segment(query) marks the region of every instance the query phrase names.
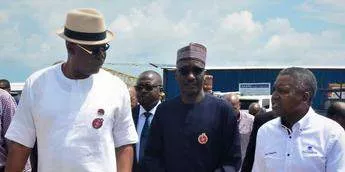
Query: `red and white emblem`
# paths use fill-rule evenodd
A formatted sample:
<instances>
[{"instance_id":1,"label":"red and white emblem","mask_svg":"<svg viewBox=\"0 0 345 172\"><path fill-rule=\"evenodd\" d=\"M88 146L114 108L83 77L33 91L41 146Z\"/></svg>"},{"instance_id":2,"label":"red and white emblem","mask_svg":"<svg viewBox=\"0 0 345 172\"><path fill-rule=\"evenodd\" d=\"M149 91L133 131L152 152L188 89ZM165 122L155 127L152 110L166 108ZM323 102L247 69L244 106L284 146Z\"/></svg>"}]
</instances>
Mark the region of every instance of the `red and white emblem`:
<instances>
[{"instance_id":1,"label":"red and white emblem","mask_svg":"<svg viewBox=\"0 0 345 172\"><path fill-rule=\"evenodd\" d=\"M104 115L105 111L104 113L104 109L98 109L97 114L101 116Z\"/></svg>"},{"instance_id":2,"label":"red and white emblem","mask_svg":"<svg viewBox=\"0 0 345 172\"><path fill-rule=\"evenodd\" d=\"M206 134L207 133L204 133L200 134L198 138L198 142L201 144L206 144L208 142L208 138Z\"/></svg>"},{"instance_id":3,"label":"red and white emblem","mask_svg":"<svg viewBox=\"0 0 345 172\"><path fill-rule=\"evenodd\" d=\"M103 120L104 122L103 118L97 118L93 120L92 123L93 128L98 129L103 125Z\"/></svg>"}]
</instances>

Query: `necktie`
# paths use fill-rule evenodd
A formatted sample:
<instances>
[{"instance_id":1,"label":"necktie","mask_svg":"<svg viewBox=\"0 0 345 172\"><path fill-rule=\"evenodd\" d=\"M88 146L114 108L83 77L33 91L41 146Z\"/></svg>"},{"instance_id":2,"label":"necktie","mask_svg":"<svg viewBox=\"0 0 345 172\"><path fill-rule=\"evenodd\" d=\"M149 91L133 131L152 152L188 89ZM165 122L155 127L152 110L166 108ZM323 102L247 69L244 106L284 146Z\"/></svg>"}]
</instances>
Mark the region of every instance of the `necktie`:
<instances>
[{"instance_id":1,"label":"necktie","mask_svg":"<svg viewBox=\"0 0 345 172\"><path fill-rule=\"evenodd\" d=\"M153 114L149 112L146 112L144 113L145 117L145 121L141 134L140 141L139 158L139 162L141 162L144 156L144 153L146 145L147 140L149 135L150 124L149 117Z\"/></svg>"}]
</instances>

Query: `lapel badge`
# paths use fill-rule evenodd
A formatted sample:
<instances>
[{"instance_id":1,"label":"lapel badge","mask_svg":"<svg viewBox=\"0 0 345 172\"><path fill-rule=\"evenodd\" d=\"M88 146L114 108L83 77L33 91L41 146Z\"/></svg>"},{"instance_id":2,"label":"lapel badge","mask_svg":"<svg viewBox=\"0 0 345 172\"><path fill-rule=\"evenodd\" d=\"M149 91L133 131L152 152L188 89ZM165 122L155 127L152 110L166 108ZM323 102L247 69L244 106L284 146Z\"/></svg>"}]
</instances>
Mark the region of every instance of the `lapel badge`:
<instances>
[{"instance_id":1,"label":"lapel badge","mask_svg":"<svg viewBox=\"0 0 345 172\"><path fill-rule=\"evenodd\" d=\"M198 138L198 142L201 144L206 144L208 142L208 138L206 134L207 133L203 133L199 135Z\"/></svg>"},{"instance_id":2,"label":"lapel badge","mask_svg":"<svg viewBox=\"0 0 345 172\"><path fill-rule=\"evenodd\" d=\"M98 109L97 114L101 116L104 115L105 111L104 113L104 109Z\"/></svg>"},{"instance_id":3,"label":"lapel badge","mask_svg":"<svg viewBox=\"0 0 345 172\"><path fill-rule=\"evenodd\" d=\"M101 127L102 127L104 119L103 121L103 118L95 118L92 122L92 124L93 128L98 129Z\"/></svg>"}]
</instances>

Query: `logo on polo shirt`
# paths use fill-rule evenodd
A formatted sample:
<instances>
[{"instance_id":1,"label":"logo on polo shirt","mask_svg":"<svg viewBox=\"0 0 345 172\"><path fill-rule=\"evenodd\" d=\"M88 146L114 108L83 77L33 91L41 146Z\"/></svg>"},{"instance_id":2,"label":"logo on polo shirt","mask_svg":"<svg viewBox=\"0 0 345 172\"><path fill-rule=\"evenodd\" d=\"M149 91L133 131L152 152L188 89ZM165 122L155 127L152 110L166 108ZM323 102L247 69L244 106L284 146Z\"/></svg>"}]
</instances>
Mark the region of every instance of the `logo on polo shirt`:
<instances>
[{"instance_id":1,"label":"logo on polo shirt","mask_svg":"<svg viewBox=\"0 0 345 172\"><path fill-rule=\"evenodd\" d=\"M313 146L309 145L309 147L308 145L306 149L302 151L302 153L309 154L316 154L318 153L314 150Z\"/></svg>"}]
</instances>

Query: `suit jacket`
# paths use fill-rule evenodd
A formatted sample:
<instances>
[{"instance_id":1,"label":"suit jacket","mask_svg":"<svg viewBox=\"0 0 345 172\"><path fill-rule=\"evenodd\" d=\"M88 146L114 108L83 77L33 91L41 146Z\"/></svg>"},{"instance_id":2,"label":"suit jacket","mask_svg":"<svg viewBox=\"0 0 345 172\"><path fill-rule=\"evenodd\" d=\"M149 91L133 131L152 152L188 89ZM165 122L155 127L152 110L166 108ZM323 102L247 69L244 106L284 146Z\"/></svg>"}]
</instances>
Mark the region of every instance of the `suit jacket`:
<instances>
[{"instance_id":1,"label":"suit jacket","mask_svg":"<svg viewBox=\"0 0 345 172\"><path fill-rule=\"evenodd\" d=\"M136 144L133 145L134 151L133 164L132 168L132 172L140 172L140 166L137 161L136 152ZM140 105L138 105L132 109L132 116L134 123L135 127L137 128L138 119L139 117ZM140 140L140 135L139 138Z\"/></svg>"},{"instance_id":2,"label":"suit jacket","mask_svg":"<svg viewBox=\"0 0 345 172\"><path fill-rule=\"evenodd\" d=\"M135 143L133 147L134 149L134 154L133 161L132 172L139 172L143 171L141 167L142 167L142 165L138 163L137 157L136 154L136 145ZM137 125L139 120L140 106L141 105L138 105L132 109L132 117L134 121L134 124L137 130ZM157 107L160 103L161 102L159 102L158 102L155 107L156 109ZM138 132L138 136L140 140L140 136Z\"/></svg>"},{"instance_id":3,"label":"suit jacket","mask_svg":"<svg viewBox=\"0 0 345 172\"><path fill-rule=\"evenodd\" d=\"M256 144L256 138L258 130L262 125L271 120L275 118L276 118L276 116L273 111L269 111L261 114L256 115L254 119L252 132L251 133L249 142L247 148L245 157L242 165L241 172L251 172L254 161L255 150Z\"/></svg>"}]
</instances>

